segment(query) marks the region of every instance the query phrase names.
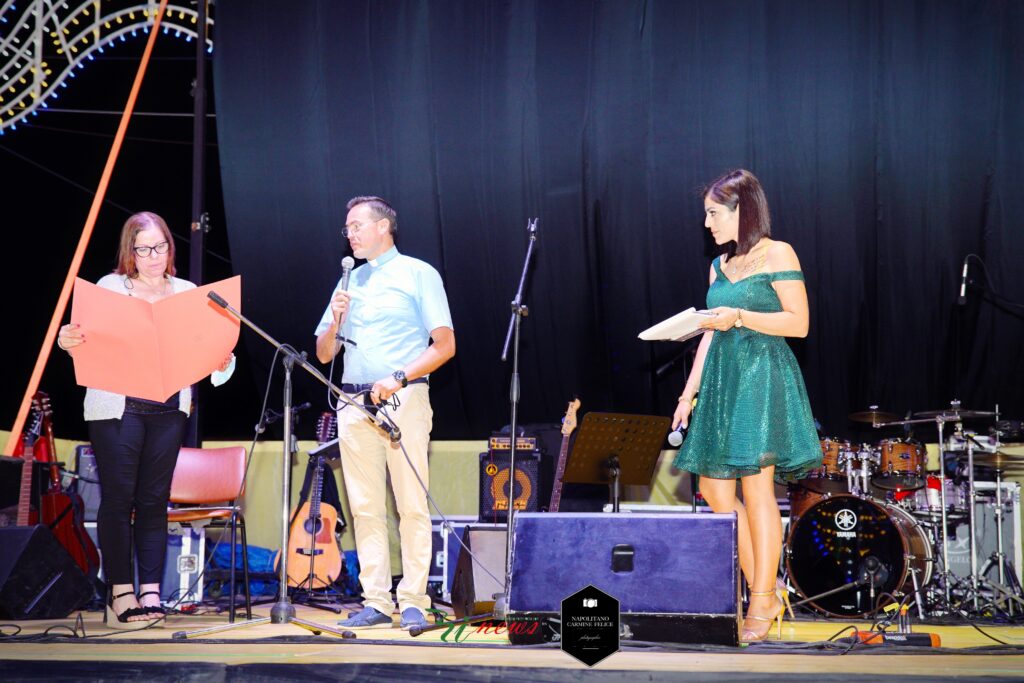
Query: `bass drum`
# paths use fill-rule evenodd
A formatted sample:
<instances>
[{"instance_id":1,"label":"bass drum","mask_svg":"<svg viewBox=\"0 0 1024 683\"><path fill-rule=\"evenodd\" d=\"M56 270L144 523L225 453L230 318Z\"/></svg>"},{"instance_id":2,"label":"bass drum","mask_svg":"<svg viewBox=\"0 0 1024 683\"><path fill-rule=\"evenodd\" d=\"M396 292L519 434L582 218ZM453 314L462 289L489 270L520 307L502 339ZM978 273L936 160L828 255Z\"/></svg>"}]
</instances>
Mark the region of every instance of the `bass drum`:
<instances>
[{"instance_id":1,"label":"bass drum","mask_svg":"<svg viewBox=\"0 0 1024 683\"><path fill-rule=\"evenodd\" d=\"M807 599L861 581L861 585L809 601L809 605L825 615L843 617L866 617L875 611L876 605L872 604L869 578L873 578L875 599L883 593L894 595L914 592L914 573L919 587L924 587L930 581L933 569L932 549L922 528L908 512L893 505L850 494L841 494L828 497L816 503L803 513L790 530L786 552L786 563L790 578L798 594ZM876 607L888 604L893 601L888 597Z\"/></svg>"}]
</instances>

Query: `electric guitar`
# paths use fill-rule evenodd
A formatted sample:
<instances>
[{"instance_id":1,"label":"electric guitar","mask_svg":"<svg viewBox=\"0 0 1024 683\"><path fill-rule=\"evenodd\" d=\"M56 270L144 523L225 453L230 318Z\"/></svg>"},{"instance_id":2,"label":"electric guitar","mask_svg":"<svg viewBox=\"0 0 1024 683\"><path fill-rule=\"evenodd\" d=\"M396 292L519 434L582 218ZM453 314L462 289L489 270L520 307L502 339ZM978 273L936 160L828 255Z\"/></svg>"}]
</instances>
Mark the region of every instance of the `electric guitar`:
<instances>
[{"instance_id":1,"label":"electric guitar","mask_svg":"<svg viewBox=\"0 0 1024 683\"><path fill-rule=\"evenodd\" d=\"M28 424L23 433L22 441L23 449L22 453L23 457L19 494L16 517L16 525L21 527L36 523L37 512L30 510L34 462L34 446L41 433L42 423L42 414L33 408Z\"/></svg>"},{"instance_id":2,"label":"electric guitar","mask_svg":"<svg viewBox=\"0 0 1024 683\"><path fill-rule=\"evenodd\" d=\"M84 526L84 503L77 493L63 490L56 455L55 441L52 423L52 413L48 396L42 392L38 392L33 399L33 407L41 416L42 431L45 432L45 442L48 446L49 460L51 464L49 474L50 482L48 491L40 496L40 523L47 526L86 576L93 578L97 576L100 566L100 557L96 547Z\"/></svg>"},{"instance_id":3,"label":"electric guitar","mask_svg":"<svg viewBox=\"0 0 1024 683\"><path fill-rule=\"evenodd\" d=\"M552 512L558 512L562 493L564 476L570 438L577 425L576 414L580 406L579 398L574 398L568 405L561 429L562 439L552 492L551 502L547 511Z\"/></svg>"},{"instance_id":4,"label":"electric guitar","mask_svg":"<svg viewBox=\"0 0 1024 683\"><path fill-rule=\"evenodd\" d=\"M332 505L321 502L324 462L324 456L317 456L313 464L314 470L309 500L300 507L294 516L290 530L288 546L288 586L309 589L325 588L333 584L342 572L342 558L334 532L339 514ZM336 417L331 413L324 412L318 422L318 443L322 444L334 438L330 435L336 430Z\"/></svg>"}]
</instances>

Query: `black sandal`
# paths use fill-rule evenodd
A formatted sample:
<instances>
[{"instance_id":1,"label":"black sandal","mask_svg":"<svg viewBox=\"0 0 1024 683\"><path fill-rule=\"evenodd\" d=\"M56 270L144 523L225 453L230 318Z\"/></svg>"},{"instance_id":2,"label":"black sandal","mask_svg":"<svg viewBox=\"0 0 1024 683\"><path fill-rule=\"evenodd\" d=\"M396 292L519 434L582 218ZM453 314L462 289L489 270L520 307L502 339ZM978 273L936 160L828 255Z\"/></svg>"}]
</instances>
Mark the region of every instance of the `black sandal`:
<instances>
[{"instance_id":1,"label":"black sandal","mask_svg":"<svg viewBox=\"0 0 1024 683\"><path fill-rule=\"evenodd\" d=\"M167 610L162 605L150 606L145 606L141 605L141 598L147 595L156 595L158 598L161 597L159 591L148 591L139 594L138 598L140 599L140 609L145 613L154 615L158 617L166 616Z\"/></svg>"},{"instance_id":2,"label":"black sandal","mask_svg":"<svg viewBox=\"0 0 1024 683\"><path fill-rule=\"evenodd\" d=\"M127 591L117 595L113 595L112 591L109 591L104 621L108 627L119 629L132 629L149 625L152 622L140 620L134 621L129 621L130 618L138 616L148 616L149 612L145 609L140 607L129 608L120 613L113 612L113 602L118 599L128 595L133 595L135 591Z\"/></svg>"}]
</instances>

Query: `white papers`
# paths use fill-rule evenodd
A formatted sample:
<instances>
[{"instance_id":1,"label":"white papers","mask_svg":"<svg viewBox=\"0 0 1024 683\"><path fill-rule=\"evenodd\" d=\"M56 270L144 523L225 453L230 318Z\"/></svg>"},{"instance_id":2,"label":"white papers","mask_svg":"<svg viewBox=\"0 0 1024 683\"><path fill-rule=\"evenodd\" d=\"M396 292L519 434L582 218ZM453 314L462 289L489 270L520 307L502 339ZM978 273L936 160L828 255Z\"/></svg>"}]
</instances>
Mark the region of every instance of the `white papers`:
<instances>
[{"instance_id":1,"label":"white papers","mask_svg":"<svg viewBox=\"0 0 1024 683\"><path fill-rule=\"evenodd\" d=\"M660 340L681 342L707 331L697 326L703 321L716 315L708 310L696 310L691 307L645 330L638 335L640 339L648 341Z\"/></svg>"}]
</instances>

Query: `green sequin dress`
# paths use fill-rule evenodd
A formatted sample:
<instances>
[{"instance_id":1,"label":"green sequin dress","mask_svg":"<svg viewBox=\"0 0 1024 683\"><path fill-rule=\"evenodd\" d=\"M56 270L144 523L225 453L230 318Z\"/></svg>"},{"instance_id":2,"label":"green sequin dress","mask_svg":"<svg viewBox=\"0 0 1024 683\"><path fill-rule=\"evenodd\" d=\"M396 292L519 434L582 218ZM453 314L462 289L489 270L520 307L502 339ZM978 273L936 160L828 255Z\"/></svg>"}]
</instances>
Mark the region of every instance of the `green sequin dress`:
<instances>
[{"instance_id":1,"label":"green sequin dress","mask_svg":"<svg viewBox=\"0 0 1024 683\"><path fill-rule=\"evenodd\" d=\"M714 332L704 361L698 399L686 438L674 461L676 468L713 478L729 479L756 474L765 466L775 465L775 478L781 482L797 480L822 464L822 453L800 368L784 337L760 333L744 327ZM733 283L725 277L717 257L713 263L717 275L707 294L707 308L726 306L754 312L779 312L783 309L771 282L786 280L804 280L801 271L758 273Z\"/></svg>"}]
</instances>

